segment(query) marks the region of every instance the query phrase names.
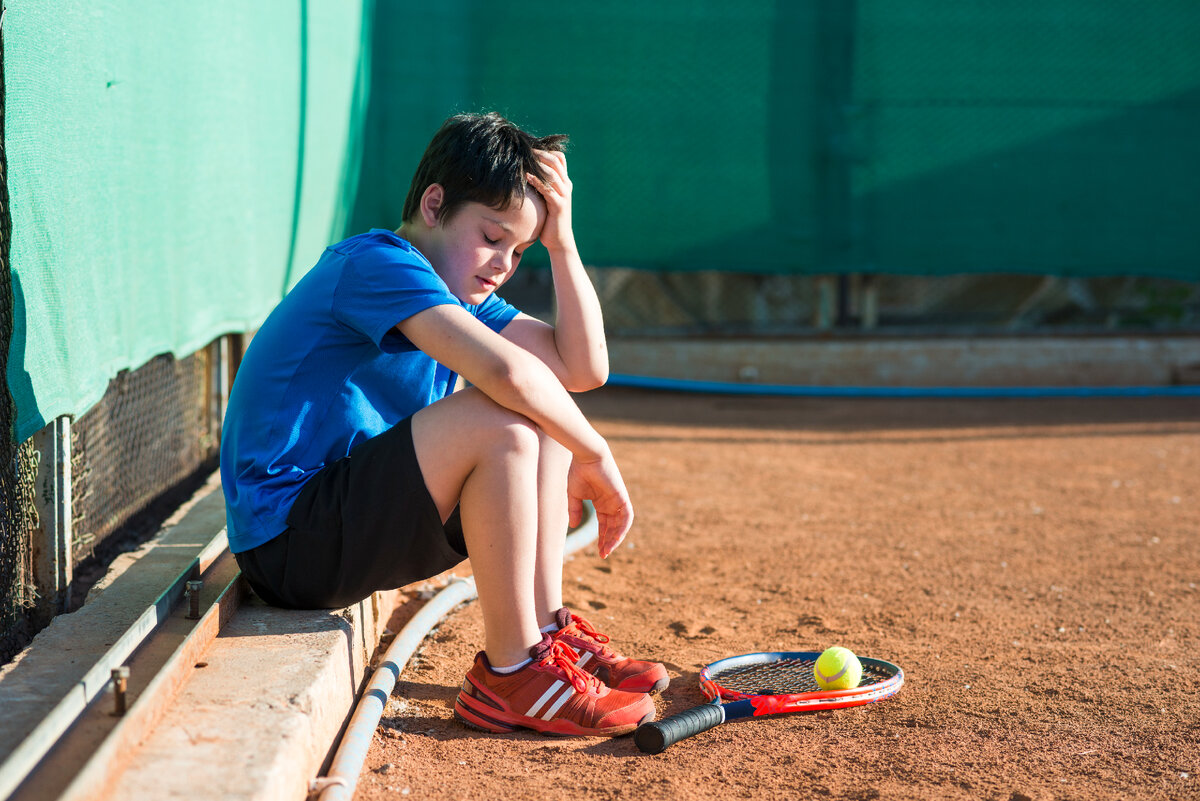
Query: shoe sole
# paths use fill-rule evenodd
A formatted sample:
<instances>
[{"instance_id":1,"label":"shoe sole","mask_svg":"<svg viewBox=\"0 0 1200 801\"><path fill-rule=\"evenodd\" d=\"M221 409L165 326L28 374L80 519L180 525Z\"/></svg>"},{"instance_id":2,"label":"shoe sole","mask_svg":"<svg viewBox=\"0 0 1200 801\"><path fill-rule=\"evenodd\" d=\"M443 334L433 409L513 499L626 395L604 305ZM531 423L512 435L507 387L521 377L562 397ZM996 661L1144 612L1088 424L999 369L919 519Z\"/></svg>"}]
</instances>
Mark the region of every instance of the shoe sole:
<instances>
[{"instance_id":1,"label":"shoe sole","mask_svg":"<svg viewBox=\"0 0 1200 801\"><path fill-rule=\"evenodd\" d=\"M664 676L656 681L649 687L638 686L634 683L626 682L612 689L615 689L630 692L639 692L648 694L659 693L663 691L669 686L670 680L669 676Z\"/></svg>"},{"instance_id":2,"label":"shoe sole","mask_svg":"<svg viewBox=\"0 0 1200 801\"><path fill-rule=\"evenodd\" d=\"M519 729L529 729L545 735L554 736L587 736L610 737L619 736L631 733L639 726L654 719L655 715L652 711L635 723L596 729L585 728L568 720L558 719L547 721L541 719L524 716L511 716L500 710L489 707L486 712L473 708L460 695L456 700L454 711L455 717L468 727L490 733L510 733Z\"/></svg>"}]
</instances>

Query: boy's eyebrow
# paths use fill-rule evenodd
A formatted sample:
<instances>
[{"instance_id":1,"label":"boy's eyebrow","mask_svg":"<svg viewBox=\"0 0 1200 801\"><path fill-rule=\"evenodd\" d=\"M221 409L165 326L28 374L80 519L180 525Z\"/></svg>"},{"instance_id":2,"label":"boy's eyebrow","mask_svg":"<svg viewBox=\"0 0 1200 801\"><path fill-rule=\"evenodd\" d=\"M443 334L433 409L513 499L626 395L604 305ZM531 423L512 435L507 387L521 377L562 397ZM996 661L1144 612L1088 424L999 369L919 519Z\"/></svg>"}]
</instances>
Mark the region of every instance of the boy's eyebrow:
<instances>
[{"instance_id":1,"label":"boy's eyebrow","mask_svg":"<svg viewBox=\"0 0 1200 801\"><path fill-rule=\"evenodd\" d=\"M486 220L496 225L510 235L514 233L512 227L506 223L496 218L485 215L480 215ZM530 245L536 243L537 239L534 239L521 244Z\"/></svg>"}]
</instances>

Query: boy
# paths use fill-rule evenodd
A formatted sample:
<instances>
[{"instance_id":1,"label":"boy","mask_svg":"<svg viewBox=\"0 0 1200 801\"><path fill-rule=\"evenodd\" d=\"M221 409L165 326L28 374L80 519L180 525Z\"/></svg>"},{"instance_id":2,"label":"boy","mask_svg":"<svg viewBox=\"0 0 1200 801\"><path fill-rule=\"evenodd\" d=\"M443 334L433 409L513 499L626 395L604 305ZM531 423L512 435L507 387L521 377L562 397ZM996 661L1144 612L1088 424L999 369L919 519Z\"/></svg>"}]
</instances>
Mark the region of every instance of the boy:
<instances>
[{"instance_id":1,"label":"boy","mask_svg":"<svg viewBox=\"0 0 1200 801\"><path fill-rule=\"evenodd\" d=\"M663 665L624 658L605 645L609 639L562 605L561 568L566 526L579 524L584 499L592 499L598 518L601 557L618 547L633 522L632 504L608 446L581 414L567 392L592 390L606 382L608 363L599 303L575 248L563 136L534 138L497 114L453 116L437 132L418 166L396 232L377 229L333 245L270 315L249 346L231 392L220 455L230 546L251 586L269 604L294 608L335 608L439 573L470 556L485 624L486 644L470 669L455 704L455 715L469 725L494 733L523 727L556 734L613 735L629 732L655 714L651 693L668 683ZM554 327L522 314L493 294L516 269L523 251L540 239L549 252L557 305ZM472 387L450 393L460 374Z\"/></svg>"}]
</instances>

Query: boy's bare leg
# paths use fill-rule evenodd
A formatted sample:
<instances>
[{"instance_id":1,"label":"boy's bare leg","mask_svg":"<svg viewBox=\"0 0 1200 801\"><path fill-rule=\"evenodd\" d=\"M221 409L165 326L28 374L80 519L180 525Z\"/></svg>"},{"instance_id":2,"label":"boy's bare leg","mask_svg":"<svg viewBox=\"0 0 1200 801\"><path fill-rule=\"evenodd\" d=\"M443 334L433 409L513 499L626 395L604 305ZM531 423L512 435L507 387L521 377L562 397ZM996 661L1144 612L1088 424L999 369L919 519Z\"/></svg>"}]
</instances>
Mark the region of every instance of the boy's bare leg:
<instances>
[{"instance_id":1,"label":"boy's bare leg","mask_svg":"<svg viewBox=\"0 0 1200 801\"><path fill-rule=\"evenodd\" d=\"M444 521L458 505L484 619L488 660L495 666L514 665L528 658L530 648L540 640L535 584L535 569L538 558L538 497L539 431L529 420L494 403L477 389L465 389L415 413L413 420L413 442L424 479ZM561 544L558 566L561 572Z\"/></svg>"},{"instance_id":2,"label":"boy's bare leg","mask_svg":"<svg viewBox=\"0 0 1200 801\"><path fill-rule=\"evenodd\" d=\"M543 432L539 431L540 439L538 471L538 537L533 589L539 628L555 623L554 615L562 606L562 570L566 533L568 526L567 491L567 474L572 457L568 450Z\"/></svg>"}]
</instances>

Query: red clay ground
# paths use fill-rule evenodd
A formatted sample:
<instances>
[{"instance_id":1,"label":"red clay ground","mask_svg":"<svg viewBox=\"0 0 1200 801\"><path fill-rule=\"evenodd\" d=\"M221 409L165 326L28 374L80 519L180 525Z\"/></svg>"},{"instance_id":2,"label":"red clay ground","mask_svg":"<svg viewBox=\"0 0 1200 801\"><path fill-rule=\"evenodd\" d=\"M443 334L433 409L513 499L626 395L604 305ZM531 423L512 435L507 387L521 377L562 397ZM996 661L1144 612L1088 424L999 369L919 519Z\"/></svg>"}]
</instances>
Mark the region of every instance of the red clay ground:
<instances>
[{"instance_id":1,"label":"red clay ground","mask_svg":"<svg viewBox=\"0 0 1200 801\"><path fill-rule=\"evenodd\" d=\"M482 735L452 719L453 695L483 637L479 608L471 604L450 617L402 676L366 763L356 798L473 799L945 798L1020 799L1200 798L1200 403L1195 399L944 401L753 399L604 390L581 398L581 404L615 449L638 511L627 545L603 562L590 549L565 565L566 602L615 637L623 652L664 661L674 679L658 703L662 715L699 703L699 666L720 657L755 650L820 650L835 643L903 665L908 683L894 699L866 707L731 723L652 756L639 754L631 739L550 739L534 734Z\"/></svg>"}]
</instances>

